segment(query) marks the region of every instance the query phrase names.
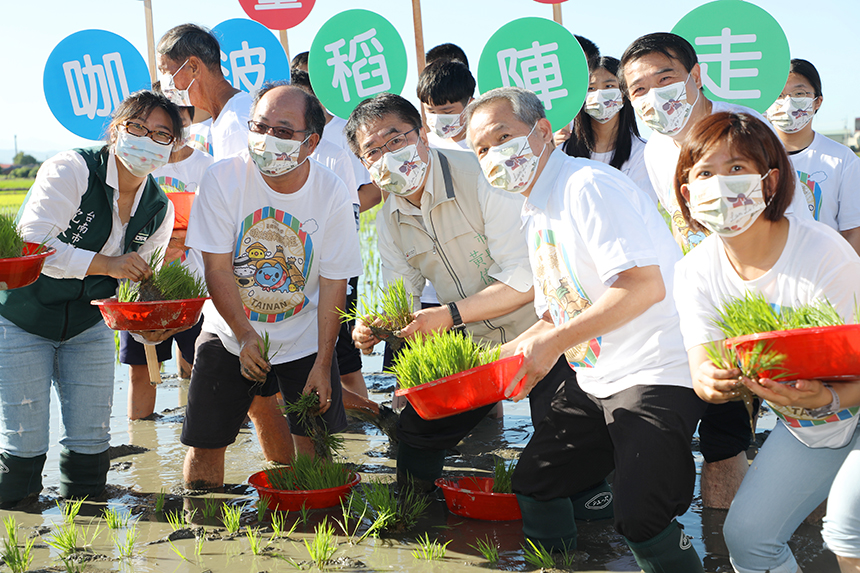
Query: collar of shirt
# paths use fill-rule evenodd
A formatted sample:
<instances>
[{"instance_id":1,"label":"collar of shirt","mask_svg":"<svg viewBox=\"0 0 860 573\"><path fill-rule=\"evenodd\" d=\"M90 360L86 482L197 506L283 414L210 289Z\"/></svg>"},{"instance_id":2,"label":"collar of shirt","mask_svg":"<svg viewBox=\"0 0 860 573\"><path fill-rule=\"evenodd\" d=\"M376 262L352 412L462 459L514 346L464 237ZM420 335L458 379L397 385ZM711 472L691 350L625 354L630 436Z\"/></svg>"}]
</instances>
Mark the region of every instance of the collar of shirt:
<instances>
[{"instance_id":1,"label":"collar of shirt","mask_svg":"<svg viewBox=\"0 0 860 573\"><path fill-rule=\"evenodd\" d=\"M114 213L118 214L118 184L118 169L116 164L117 158L113 150L110 148L105 183L114 190L113 202L112 207ZM141 199L143 190L148 180L148 175L135 192L135 196L130 213L130 217L134 215Z\"/></svg>"},{"instance_id":2,"label":"collar of shirt","mask_svg":"<svg viewBox=\"0 0 860 573\"><path fill-rule=\"evenodd\" d=\"M545 210L549 198L555 185L567 155L555 147L551 153L543 169L534 182L532 189L528 197L524 203L522 214L526 215L536 210Z\"/></svg>"}]
</instances>

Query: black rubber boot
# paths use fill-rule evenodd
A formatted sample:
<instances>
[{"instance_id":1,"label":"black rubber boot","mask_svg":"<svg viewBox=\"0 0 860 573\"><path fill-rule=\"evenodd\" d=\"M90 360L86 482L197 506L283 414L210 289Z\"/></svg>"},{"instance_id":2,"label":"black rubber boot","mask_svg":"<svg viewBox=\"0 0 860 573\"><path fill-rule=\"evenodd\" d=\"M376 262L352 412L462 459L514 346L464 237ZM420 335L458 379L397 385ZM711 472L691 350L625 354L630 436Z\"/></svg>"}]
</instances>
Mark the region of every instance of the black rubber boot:
<instances>
[{"instance_id":1,"label":"black rubber boot","mask_svg":"<svg viewBox=\"0 0 860 573\"><path fill-rule=\"evenodd\" d=\"M411 483L418 492L429 492L435 489L435 480L441 476L444 463L445 450L420 450L402 442L398 444L397 464L397 480L399 487Z\"/></svg>"},{"instance_id":2,"label":"black rubber boot","mask_svg":"<svg viewBox=\"0 0 860 573\"><path fill-rule=\"evenodd\" d=\"M540 544L549 551L571 551L576 549L577 539L577 530L573 508L569 498L558 498L548 501L540 501L528 496L516 494L518 503L522 514L523 528L524 535L536 545Z\"/></svg>"},{"instance_id":3,"label":"black rubber boot","mask_svg":"<svg viewBox=\"0 0 860 573\"><path fill-rule=\"evenodd\" d=\"M612 518L614 514L613 507L613 496L611 488L607 481L603 480L602 482L590 488L570 497L574 513L576 519L588 521L598 520Z\"/></svg>"},{"instance_id":4,"label":"black rubber boot","mask_svg":"<svg viewBox=\"0 0 860 573\"><path fill-rule=\"evenodd\" d=\"M46 454L30 458L14 456L4 452L0 454L0 509L11 509L27 498L38 496L42 489L42 478L41 473L46 460Z\"/></svg>"},{"instance_id":5,"label":"black rubber boot","mask_svg":"<svg viewBox=\"0 0 860 573\"><path fill-rule=\"evenodd\" d=\"M685 535L683 528L678 522L673 520L669 526L656 536L643 542L634 542L626 540L638 564L645 573L704 573L702 562L692 545L690 538Z\"/></svg>"},{"instance_id":6,"label":"black rubber boot","mask_svg":"<svg viewBox=\"0 0 860 573\"><path fill-rule=\"evenodd\" d=\"M100 496L104 491L106 483L106 477L110 464L109 454L107 451L97 454L84 454L73 452L64 448L60 455L60 478L59 495L64 498L81 498L85 497L92 498Z\"/></svg>"}]
</instances>

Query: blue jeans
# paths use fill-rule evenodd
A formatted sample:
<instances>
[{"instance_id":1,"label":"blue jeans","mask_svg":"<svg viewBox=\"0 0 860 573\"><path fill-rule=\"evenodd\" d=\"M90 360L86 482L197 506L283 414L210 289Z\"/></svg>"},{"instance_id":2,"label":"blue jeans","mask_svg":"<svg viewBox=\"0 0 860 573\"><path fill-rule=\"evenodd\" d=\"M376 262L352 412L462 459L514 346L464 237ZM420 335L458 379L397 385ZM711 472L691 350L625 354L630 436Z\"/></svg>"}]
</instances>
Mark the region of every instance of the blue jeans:
<instances>
[{"instance_id":1,"label":"blue jeans","mask_svg":"<svg viewBox=\"0 0 860 573\"><path fill-rule=\"evenodd\" d=\"M14 456L29 458L45 454L49 448L50 392L52 383L60 400L61 421L60 444L74 452L84 454L97 454L108 450L110 439L110 419L113 395L115 349L113 332L102 322L68 340L58 342L29 333L0 316L0 450Z\"/></svg>"},{"instance_id":2,"label":"blue jeans","mask_svg":"<svg viewBox=\"0 0 860 573\"><path fill-rule=\"evenodd\" d=\"M767 439L744 479L731 505L723 530L733 567L739 573L795 573L798 565L787 544L790 537L805 518L829 496L823 536L829 549L845 557L860 557L860 521L858 515L860 504L860 425L856 428L852 441L840 448L809 448L797 440L780 421Z\"/></svg>"}]
</instances>

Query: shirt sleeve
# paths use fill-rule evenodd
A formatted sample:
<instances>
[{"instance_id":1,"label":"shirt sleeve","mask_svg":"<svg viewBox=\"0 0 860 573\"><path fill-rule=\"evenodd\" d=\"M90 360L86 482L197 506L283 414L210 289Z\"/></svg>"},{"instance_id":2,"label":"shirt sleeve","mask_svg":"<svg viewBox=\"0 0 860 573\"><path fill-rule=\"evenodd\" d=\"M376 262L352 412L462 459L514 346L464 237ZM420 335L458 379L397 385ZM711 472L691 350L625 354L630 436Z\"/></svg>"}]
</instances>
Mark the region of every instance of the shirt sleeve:
<instances>
[{"instance_id":1,"label":"shirt sleeve","mask_svg":"<svg viewBox=\"0 0 860 573\"><path fill-rule=\"evenodd\" d=\"M377 242L381 265L382 276L384 284L389 285L399 278L403 278L405 289L415 299L420 299L426 283L426 279L420 271L409 264L404 254L395 245L392 234L388 226L390 220L387 205L383 204L376 216Z\"/></svg>"},{"instance_id":2,"label":"shirt sleeve","mask_svg":"<svg viewBox=\"0 0 860 573\"><path fill-rule=\"evenodd\" d=\"M232 214L241 209L239 205L230 205L226 199L224 191L221 186L221 181L232 181L230 177L226 176L219 180L218 173L224 174L223 169L219 170L216 166L207 170L203 177L190 213L186 239L186 246L202 252L224 254L233 252L235 240L235 224Z\"/></svg>"},{"instance_id":3,"label":"shirt sleeve","mask_svg":"<svg viewBox=\"0 0 860 573\"><path fill-rule=\"evenodd\" d=\"M860 159L851 150L847 150L840 179L838 194L838 202L837 223L839 231L846 231L860 226Z\"/></svg>"},{"instance_id":4,"label":"shirt sleeve","mask_svg":"<svg viewBox=\"0 0 860 573\"><path fill-rule=\"evenodd\" d=\"M489 275L519 292L527 292L533 285L533 277L529 261L528 250L521 214L524 198L519 194L495 190L482 175L479 179L477 191L479 203L484 220L484 233L487 239L487 247L497 267L490 270Z\"/></svg>"},{"instance_id":5,"label":"shirt sleeve","mask_svg":"<svg viewBox=\"0 0 860 573\"><path fill-rule=\"evenodd\" d=\"M84 250L65 243L56 238L68 228L70 222L76 215L82 198L88 187L89 170L83 157L74 151L68 151L59 154L42 164L35 181L21 210L19 228L26 241L46 244L56 249L56 253L46 259L42 274L59 279L83 279L96 252Z\"/></svg>"}]
</instances>

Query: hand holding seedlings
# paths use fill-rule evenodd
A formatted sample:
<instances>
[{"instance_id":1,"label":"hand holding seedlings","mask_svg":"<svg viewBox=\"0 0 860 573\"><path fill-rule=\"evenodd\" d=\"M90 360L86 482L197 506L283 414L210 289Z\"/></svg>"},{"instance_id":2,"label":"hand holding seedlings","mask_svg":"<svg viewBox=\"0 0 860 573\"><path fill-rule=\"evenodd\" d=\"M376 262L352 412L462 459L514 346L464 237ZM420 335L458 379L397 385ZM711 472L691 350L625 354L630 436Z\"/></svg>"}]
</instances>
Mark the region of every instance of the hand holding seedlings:
<instances>
[{"instance_id":1,"label":"hand holding seedlings","mask_svg":"<svg viewBox=\"0 0 860 573\"><path fill-rule=\"evenodd\" d=\"M261 352L264 342L254 329L250 329L239 337L240 345L240 354L239 356L242 374L245 378L254 382L261 383L265 382L268 373L271 369L271 365L267 361Z\"/></svg>"},{"instance_id":2,"label":"hand holding seedlings","mask_svg":"<svg viewBox=\"0 0 860 573\"><path fill-rule=\"evenodd\" d=\"M110 276L116 279L126 279L137 282L145 280L151 277L153 272L149 265L136 251L115 257L110 257L96 253L88 269L88 274L93 275L105 275Z\"/></svg>"}]
</instances>

